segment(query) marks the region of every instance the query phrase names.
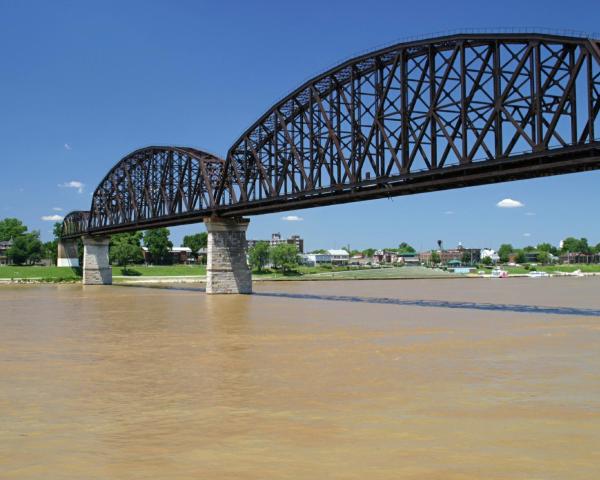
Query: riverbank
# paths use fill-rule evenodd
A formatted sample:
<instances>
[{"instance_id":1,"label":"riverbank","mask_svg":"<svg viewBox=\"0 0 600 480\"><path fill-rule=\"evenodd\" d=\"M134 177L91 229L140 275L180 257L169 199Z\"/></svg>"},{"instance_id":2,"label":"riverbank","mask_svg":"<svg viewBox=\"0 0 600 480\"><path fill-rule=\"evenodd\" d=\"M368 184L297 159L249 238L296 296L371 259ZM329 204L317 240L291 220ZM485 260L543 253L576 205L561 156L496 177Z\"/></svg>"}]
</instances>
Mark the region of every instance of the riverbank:
<instances>
[{"instance_id":1,"label":"riverbank","mask_svg":"<svg viewBox=\"0 0 600 480\"><path fill-rule=\"evenodd\" d=\"M271 272L253 273L253 281L316 281L357 280L444 279L471 278L485 278L490 276L489 270L484 274L456 274L440 269L422 267L405 266L399 267L364 268L346 268L300 267L299 271L286 274ZM172 266L137 266L126 269L119 267L113 267L113 282L118 284L159 283L204 283L206 279L206 266L174 265ZM27 266L0 266L0 284L25 283L78 283L81 279L81 270L76 268ZM545 271L551 276L560 276L571 275L576 271L580 271L582 276L600 275L600 265L566 265L558 266L539 267L539 271ZM507 267L509 278L529 276L530 271L520 267Z\"/></svg>"}]
</instances>

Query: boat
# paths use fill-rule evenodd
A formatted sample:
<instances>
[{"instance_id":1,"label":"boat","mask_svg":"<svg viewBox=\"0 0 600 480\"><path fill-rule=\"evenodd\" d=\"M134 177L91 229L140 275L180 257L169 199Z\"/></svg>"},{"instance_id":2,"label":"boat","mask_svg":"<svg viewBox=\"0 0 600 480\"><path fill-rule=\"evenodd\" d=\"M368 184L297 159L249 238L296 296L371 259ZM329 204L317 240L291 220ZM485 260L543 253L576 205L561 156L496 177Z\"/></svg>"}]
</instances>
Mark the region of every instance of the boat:
<instances>
[{"instance_id":1,"label":"boat","mask_svg":"<svg viewBox=\"0 0 600 480\"><path fill-rule=\"evenodd\" d=\"M529 273L528 272L528 277L533 278L549 277L550 276L547 272L541 271L533 271Z\"/></svg>"},{"instance_id":2,"label":"boat","mask_svg":"<svg viewBox=\"0 0 600 480\"><path fill-rule=\"evenodd\" d=\"M508 272L499 268L494 268L491 273L491 277L494 278L507 278L508 276Z\"/></svg>"}]
</instances>

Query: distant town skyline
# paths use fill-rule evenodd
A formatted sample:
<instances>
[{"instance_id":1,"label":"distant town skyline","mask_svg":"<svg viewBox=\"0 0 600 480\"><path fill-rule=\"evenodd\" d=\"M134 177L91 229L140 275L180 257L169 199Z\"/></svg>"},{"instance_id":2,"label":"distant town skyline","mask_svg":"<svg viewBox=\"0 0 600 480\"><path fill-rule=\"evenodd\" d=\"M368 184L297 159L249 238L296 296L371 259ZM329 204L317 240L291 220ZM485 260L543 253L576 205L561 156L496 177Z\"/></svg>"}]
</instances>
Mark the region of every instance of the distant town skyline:
<instances>
[{"instance_id":1,"label":"distant town skyline","mask_svg":"<svg viewBox=\"0 0 600 480\"><path fill-rule=\"evenodd\" d=\"M340 8L335 2L291 4L276 2L231 5L187 2L101 2L4 2L3 27L0 31L0 49L5 67L0 78L0 137L2 174L0 178L0 218L19 217L32 229L39 229L44 240L50 239L53 223L72 210L89 209L92 191L111 166L133 149L152 144L190 145L222 155L237 137L282 95L344 58L406 36L463 27L486 28L515 24L514 11L519 10L518 25L539 25L550 28L597 31L597 17L589 15L590 1L571 2L566 10L561 2L505 2L494 11L481 9L480 2L461 2L461 9L441 1L411 5L410 11L398 2L383 1L377 9ZM392 247L405 240L420 251L435 248L439 238L448 246L498 247L502 242L521 247L547 241L556 245L567 236L587 237L592 245L600 242L600 227L595 220L600 199L600 171L287 212L252 217L247 238L268 238L273 232L304 237L306 250L350 246L357 249ZM203 224L171 228L173 244L180 245L184 235L204 230ZM20 26L25 17L29 28L25 35ZM294 18L294 22L273 21L284 17Z\"/></svg>"}]
</instances>

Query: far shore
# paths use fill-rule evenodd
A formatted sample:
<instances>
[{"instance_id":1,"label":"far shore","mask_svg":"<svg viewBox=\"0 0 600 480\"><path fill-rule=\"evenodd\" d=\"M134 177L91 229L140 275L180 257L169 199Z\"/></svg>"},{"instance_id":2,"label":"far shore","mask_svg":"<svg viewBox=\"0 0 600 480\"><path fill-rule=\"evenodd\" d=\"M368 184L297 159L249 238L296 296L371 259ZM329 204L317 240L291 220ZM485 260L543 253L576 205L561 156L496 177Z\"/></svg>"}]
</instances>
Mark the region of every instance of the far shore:
<instances>
[{"instance_id":1,"label":"far shore","mask_svg":"<svg viewBox=\"0 0 600 480\"><path fill-rule=\"evenodd\" d=\"M337 269L333 270L307 269L302 272L294 272L290 274L270 273L253 274L253 282L275 281L331 281L354 280L412 280L435 279L478 279L492 278L490 272L483 274L474 273L466 274L458 274L434 268L404 266L400 267L370 268L366 269ZM174 266L144 267L136 266L124 271L129 274L124 276L121 267L113 267L113 284L125 284L206 283L206 267L178 265ZM48 267L0 267L0 285L16 284L63 283L81 283L81 278L79 269ZM558 270L559 265L552 267L547 276L552 277L575 276L574 271L578 270L576 265L567 265L564 271ZM587 266L586 270L597 270L577 272L579 277L600 275L599 266ZM529 272L517 269L509 270L509 278L518 278L527 277ZM14 268L10 272L4 268Z\"/></svg>"}]
</instances>

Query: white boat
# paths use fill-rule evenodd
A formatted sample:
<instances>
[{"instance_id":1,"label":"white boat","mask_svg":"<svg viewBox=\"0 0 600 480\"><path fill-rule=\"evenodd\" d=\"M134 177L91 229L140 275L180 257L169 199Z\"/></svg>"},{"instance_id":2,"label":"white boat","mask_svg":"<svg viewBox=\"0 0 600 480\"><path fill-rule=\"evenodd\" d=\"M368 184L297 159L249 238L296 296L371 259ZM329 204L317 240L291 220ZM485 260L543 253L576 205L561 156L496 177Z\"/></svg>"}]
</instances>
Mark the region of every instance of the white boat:
<instances>
[{"instance_id":1,"label":"white boat","mask_svg":"<svg viewBox=\"0 0 600 480\"><path fill-rule=\"evenodd\" d=\"M494 278L507 278L508 276L508 272L499 268L494 268L491 273L491 277Z\"/></svg>"},{"instance_id":2,"label":"white boat","mask_svg":"<svg viewBox=\"0 0 600 480\"><path fill-rule=\"evenodd\" d=\"M533 278L549 277L550 276L547 272L539 271L533 271L529 273L528 272L528 277Z\"/></svg>"}]
</instances>

